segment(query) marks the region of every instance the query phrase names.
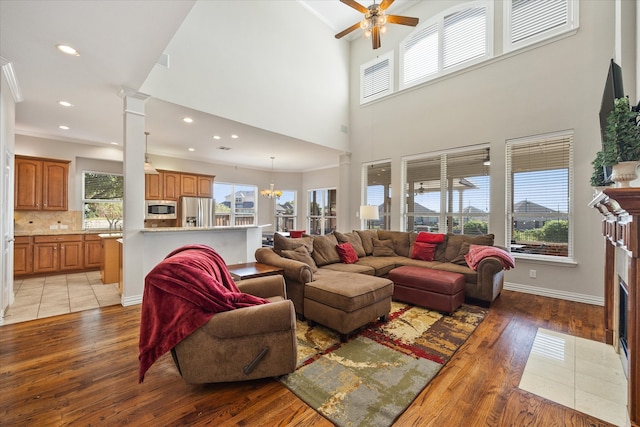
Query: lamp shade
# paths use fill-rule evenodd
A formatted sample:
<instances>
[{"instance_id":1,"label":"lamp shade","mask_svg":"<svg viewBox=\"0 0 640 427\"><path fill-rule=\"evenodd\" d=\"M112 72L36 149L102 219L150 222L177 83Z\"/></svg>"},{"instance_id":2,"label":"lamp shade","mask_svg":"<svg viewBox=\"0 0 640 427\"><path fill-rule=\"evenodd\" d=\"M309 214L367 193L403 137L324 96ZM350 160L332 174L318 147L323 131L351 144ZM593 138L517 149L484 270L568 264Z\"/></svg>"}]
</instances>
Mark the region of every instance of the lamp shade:
<instances>
[{"instance_id":1,"label":"lamp shade","mask_svg":"<svg viewBox=\"0 0 640 427\"><path fill-rule=\"evenodd\" d=\"M378 207L373 205L361 205L360 208L360 219L363 220L378 220L379 216Z\"/></svg>"}]
</instances>

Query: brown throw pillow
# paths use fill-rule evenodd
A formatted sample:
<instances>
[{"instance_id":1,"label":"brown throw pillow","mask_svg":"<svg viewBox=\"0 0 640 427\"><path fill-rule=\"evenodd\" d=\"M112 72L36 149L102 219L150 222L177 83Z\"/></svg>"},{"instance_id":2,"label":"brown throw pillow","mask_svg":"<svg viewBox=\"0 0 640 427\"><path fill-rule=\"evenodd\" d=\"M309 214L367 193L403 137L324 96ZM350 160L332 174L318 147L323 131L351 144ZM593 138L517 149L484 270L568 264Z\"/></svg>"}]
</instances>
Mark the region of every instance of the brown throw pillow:
<instances>
[{"instance_id":1,"label":"brown throw pillow","mask_svg":"<svg viewBox=\"0 0 640 427\"><path fill-rule=\"evenodd\" d=\"M373 256L382 257L392 256L396 256L393 246L393 242L390 240L383 240L373 239Z\"/></svg>"},{"instance_id":2,"label":"brown throw pillow","mask_svg":"<svg viewBox=\"0 0 640 427\"><path fill-rule=\"evenodd\" d=\"M318 270L317 266L315 262L304 246L300 246L293 250L284 250L281 252L283 257L294 260L302 262L306 264L311 268L312 272L317 272Z\"/></svg>"},{"instance_id":3,"label":"brown throw pillow","mask_svg":"<svg viewBox=\"0 0 640 427\"><path fill-rule=\"evenodd\" d=\"M283 236L278 233L274 233L274 250L277 254L282 255L281 252L284 250L294 250L300 246L304 246L308 253L312 253L313 249L313 237L308 237L296 238L294 239Z\"/></svg>"},{"instance_id":4,"label":"brown throw pillow","mask_svg":"<svg viewBox=\"0 0 640 427\"><path fill-rule=\"evenodd\" d=\"M330 264L338 263L342 262L335 246L339 243L333 234L327 234L329 235L315 236L313 239L313 249L312 256L318 267Z\"/></svg>"}]
</instances>

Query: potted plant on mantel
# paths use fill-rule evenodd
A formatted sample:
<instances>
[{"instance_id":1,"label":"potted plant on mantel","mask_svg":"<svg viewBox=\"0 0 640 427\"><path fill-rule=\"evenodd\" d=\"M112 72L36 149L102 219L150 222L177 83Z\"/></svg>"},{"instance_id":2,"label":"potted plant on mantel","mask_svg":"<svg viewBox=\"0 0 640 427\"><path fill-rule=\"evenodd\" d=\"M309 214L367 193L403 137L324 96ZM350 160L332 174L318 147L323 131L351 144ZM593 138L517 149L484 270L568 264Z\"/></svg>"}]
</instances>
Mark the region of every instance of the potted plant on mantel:
<instances>
[{"instance_id":1,"label":"potted plant on mantel","mask_svg":"<svg viewBox=\"0 0 640 427\"><path fill-rule=\"evenodd\" d=\"M611 179L616 183L618 187L629 187L629 182L637 178L636 169L640 160L640 131L636 123L636 119L637 113L631 110L628 98L619 98L615 100L614 108L608 117L603 144L603 151L599 153L594 162L598 160L599 155L602 159L602 166L612 166L612 174Z\"/></svg>"}]
</instances>

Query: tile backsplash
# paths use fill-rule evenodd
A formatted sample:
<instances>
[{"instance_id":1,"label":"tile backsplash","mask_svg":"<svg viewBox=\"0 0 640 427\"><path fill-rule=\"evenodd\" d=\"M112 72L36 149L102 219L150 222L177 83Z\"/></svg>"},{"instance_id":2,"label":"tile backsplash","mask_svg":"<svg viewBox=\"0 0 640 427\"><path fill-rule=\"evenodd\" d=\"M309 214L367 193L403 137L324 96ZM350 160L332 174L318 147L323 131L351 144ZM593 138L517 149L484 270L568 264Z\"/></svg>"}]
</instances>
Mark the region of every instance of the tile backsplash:
<instances>
[{"instance_id":1,"label":"tile backsplash","mask_svg":"<svg viewBox=\"0 0 640 427\"><path fill-rule=\"evenodd\" d=\"M82 231L82 211L14 211L14 232L48 232L57 230L68 231Z\"/></svg>"}]
</instances>

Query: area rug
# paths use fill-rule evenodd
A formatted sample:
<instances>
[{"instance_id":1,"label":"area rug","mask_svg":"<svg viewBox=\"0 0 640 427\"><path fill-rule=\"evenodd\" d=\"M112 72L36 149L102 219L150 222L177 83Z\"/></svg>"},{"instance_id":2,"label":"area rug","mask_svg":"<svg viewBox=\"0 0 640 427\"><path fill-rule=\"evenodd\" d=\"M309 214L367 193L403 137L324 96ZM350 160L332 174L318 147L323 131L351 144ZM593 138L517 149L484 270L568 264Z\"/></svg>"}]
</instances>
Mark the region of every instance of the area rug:
<instances>
[{"instance_id":1,"label":"area rug","mask_svg":"<svg viewBox=\"0 0 640 427\"><path fill-rule=\"evenodd\" d=\"M294 372L279 378L282 383L301 399L337 426L389 426L401 415L421 391L481 323L489 310L465 304L450 316L415 306L393 302L388 322L373 323L352 336L346 343L341 343L337 333L321 326L310 327L304 322L297 322L298 364Z\"/></svg>"}]
</instances>

